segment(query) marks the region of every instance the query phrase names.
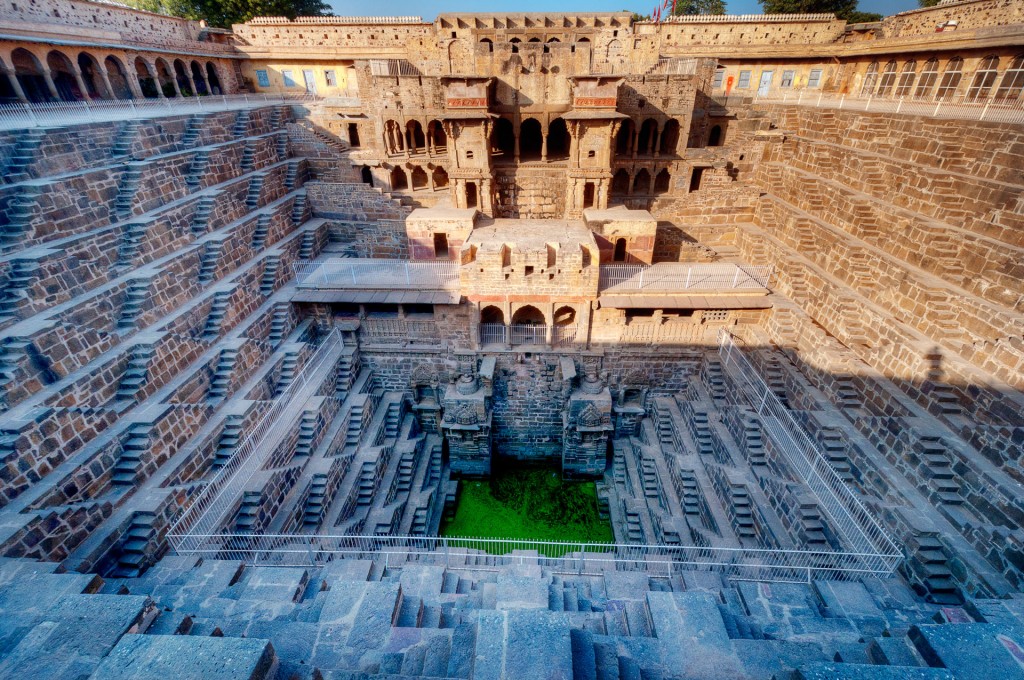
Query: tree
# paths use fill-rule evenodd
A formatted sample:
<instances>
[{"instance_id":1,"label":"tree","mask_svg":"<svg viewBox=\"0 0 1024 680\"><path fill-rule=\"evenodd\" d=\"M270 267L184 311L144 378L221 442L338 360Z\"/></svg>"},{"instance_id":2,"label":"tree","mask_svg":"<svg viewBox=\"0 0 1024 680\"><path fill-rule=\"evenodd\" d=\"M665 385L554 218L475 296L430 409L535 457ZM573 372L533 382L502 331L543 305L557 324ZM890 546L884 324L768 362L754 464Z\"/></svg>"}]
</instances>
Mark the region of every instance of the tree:
<instances>
[{"instance_id":1,"label":"tree","mask_svg":"<svg viewBox=\"0 0 1024 680\"><path fill-rule=\"evenodd\" d=\"M325 16L330 14L330 6L321 0L126 0L135 8L196 20L204 19L213 27L229 28L233 24L243 23L256 16L283 16L293 19L297 16Z\"/></svg>"},{"instance_id":2,"label":"tree","mask_svg":"<svg viewBox=\"0 0 1024 680\"><path fill-rule=\"evenodd\" d=\"M851 17L857 17L857 0L758 0L766 14L793 14L816 13L834 13L838 18L850 21Z\"/></svg>"},{"instance_id":3,"label":"tree","mask_svg":"<svg viewBox=\"0 0 1024 680\"><path fill-rule=\"evenodd\" d=\"M677 0L672 14L677 16L686 15L722 15L726 13L726 4L724 0Z\"/></svg>"},{"instance_id":4,"label":"tree","mask_svg":"<svg viewBox=\"0 0 1024 680\"><path fill-rule=\"evenodd\" d=\"M939 4L940 0L918 0L919 7L924 8L933 7Z\"/></svg>"},{"instance_id":5,"label":"tree","mask_svg":"<svg viewBox=\"0 0 1024 680\"><path fill-rule=\"evenodd\" d=\"M844 17L847 22L851 24L858 23L869 23L881 21L883 17L883 15L876 13L857 11L855 11L850 13L847 17Z\"/></svg>"}]
</instances>

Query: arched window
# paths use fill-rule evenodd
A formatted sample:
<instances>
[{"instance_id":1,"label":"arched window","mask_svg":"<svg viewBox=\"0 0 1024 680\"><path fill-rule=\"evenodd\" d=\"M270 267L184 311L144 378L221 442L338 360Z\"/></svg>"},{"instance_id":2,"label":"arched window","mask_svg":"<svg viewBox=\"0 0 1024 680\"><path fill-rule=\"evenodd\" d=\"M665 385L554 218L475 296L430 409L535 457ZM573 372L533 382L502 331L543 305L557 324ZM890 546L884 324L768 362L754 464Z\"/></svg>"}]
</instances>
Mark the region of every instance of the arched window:
<instances>
[{"instance_id":1,"label":"arched window","mask_svg":"<svg viewBox=\"0 0 1024 680\"><path fill-rule=\"evenodd\" d=\"M532 305L527 305L517 310L513 315L512 320L513 325L542 326L545 324L545 318L542 312Z\"/></svg>"},{"instance_id":2,"label":"arched window","mask_svg":"<svg viewBox=\"0 0 1024 680\"><path fill-rule=\"evenodd\" d=\"M633 194L638 195L646 195L650 194L651 188L651 179L650 174L647 169L642 169L635 175L633 190Z\"/></svg>"},{"instance_id":3,"label":"arched window","mask_svg":"<svg viewBox=\"0 0 1024 680\"><path fill-rule=\"evenodd\" d=\"M512 53L518 53L519 49L519 45L522 41L518 38L513 38L508 42L510 42L511 48Z\"/></svg>"},{"instance_id":4,"label":"arched window","mask_svg":"<svg viewBox=\"0 0 1024 680\"><path fill-rule=\"evenodd\" d=\"M505 321L503 311L497 306L490 305L482 309L480 315L480 322L483 324L499 324L504 325Z\"/></svg>"},{"instance_id":5,"label":"arched window","mask_svg":"<svg viewBox=\"0 0 1024 680\"><path fill-rule=\"evenodd\" d=\"M511 121L505 118L498 118L495 122L491 137L491 141L492 155L501 157L497 160L510 162L514 159L515 139L515 134L513 125Z\"/></svg>"},{"instance_id":6,"label":"arched window","mask_svg":"<svg viewBox=\"0 0 1024 680\"><path fill-rule=\"evenodd\" d=\"M153 77L148 64L139 56L135 61L136 76L143 96L147 98L157 98L159 93L157 82Z\"/></svg>"},{"instance_id":7,"label":"arched window","mask_svg":"<svg viewBox=\"0 0 1024 680\"><path fill-rule=\"evenodd\" d=\"M372 187L374 185L373 180L372 172L368 166L362 166L360 171L361 175L361 179L363 183L367 184Z\"/></svg>"},{"instance_id":8,"label":"arched window","mask_svg":"<svg viewBox=\"0 0 1024 680\"><path fill-rule=\"evenodd\" d=\"M493 52L493 41L488 38L484 38L480 40L480 44L486 44L488 53Z\"/></svg>"},{"instance_id":9,"label":"arched window","mask_svg":"<svg viewBox=\"0 0 1024 680\"><path fill-rule=\"evenodd\" d=\"M388 119L384 125L385 146L388 154L395 154L404 151L405 147L405 136L399 123L392 119Z\"/></svg>"},{"instance_id":10,"label":"arched window","mask_svg":"<svg viewBox=\"0 0 1024 680\"><path fill-rule=\"evenodd\" d=\"M720 146L722 143L722 127L719 125L714 125L709 132L707 146L712 147Z\"/></svg>"},{"instance_id":11,"label":"arched window","mask_svg":"<svg viewBox=\"0 0 1024 680\"><path fill-rule=\"evenodd\" d=\"M124 67L118 59L112 56L108 56L104 61L104 65L113 93L113 97L117 99L132 99L133 95L129 85Z\"/></svg>"},{"instance_id":12,"label":"arched window","mask_svg":"<svg viewBox=\"0 0 1024 680\"><path fill-rule=\"evenodd\" d=\"M82 80L86 87L86 89L91 99L109 98L113 98L113 94L106 91L102 78L99 64L91 54L82 51L77 58L79 69L82 75Z\"/></svg>"},{"instance_id":13,"label":"arched window","mask_svg":"<svg viewBox=\"0 0 1024 680\"><path fill-rule=\"evenodd\" d=\"M912 60L908 60L904 64L897 82L895 93L896 98L904 98L910 96L916 75L916 61Z\"/></svg>"},{"instance_id":14,"label":"arched window","mask_svg":"<svg viewBox=\"0 0 1024 680\"><path fill-rule=\"evenodd\" d=\"M430 135L432 144L436 153L440 153L447 148L447 137L442 124L439 120L434 120L428 123L428 134Z\"/></svg>"},{"instance_id":15,"label":"arched window","mask_svg":"<svg viewBox=\"0 0 1024 680\"><path fill-rule=\"evenodd\" d=\"M400 190L409 188L406 174L401 168L396 166L390 173L391 190Z\"/></svg>"},{"instance_id":16,"label":"arched window","mask_svg":"<svg viewBox=\"0 0 1024 680\"><path fill-rule=\"evenodd\" d=\"M192 61L189 66L196 89L196 95L209 95L209 89L206 82L206 79L201 66L198 61Z\"/></svg>"},{"instance_id":17,"label":"arched window","mask_svg":"<svg viewBox=\"0 0 1024 680\"><path fill-rule=\"evenodd\" d=\"M616 156L625 156L631 153L631 147L634 129L634 122L630 119L624 119L616 137L616 145L615 150Z\"/></svg>"},{"instance_id":18,"label":"arched window","mask_svg":"<svg viewBox=\"0 0 1024 680\"><path fill-rule=\"evenodd\" d=\"M84 99L84 94L80 89L74 74L74 68L69 58L61 52L54 50L47 55L47 65L51 73L51 77L60 99L64 101L74 101Z\"/></svg>"},{"instance_id":19,"label":"arched window","mask_svg":"<svg viewBox=\"0 0 1024 680\"><path fill-rule=\"evenodd\" d=\"M520 129L520 141L519 145L521 159L526 160L540 159L541 155L543 140L541 123L534 118L529 118L521 122Z\"/></svg>"},{"instance_id":20,"label":"arched window","mask_svg":"<svg viewBox=\"0 0 1024 680\"><path fill-rule=\"evenodd\" d=\"M679 141L680 131L680 123L676 120L671 118L665 125L660 138L659 150L662 155L672 155L676 154Z\"/></svg>"},{"instance_id":21,"label":"arched window","mask_svg":"<svg viewBox=\"0 0 1024 680\"><path fill-rule=\"evenodd\" d=\"M637 143L637 153L641 155L647 155L653 152L653 148L654 139L657 129L657 123L653 118L649 118L642 123Z\"/></svg>"},{"instance_id":22,"label":"arched window","mask_svg":"<svg viewBox=\"0 0 1024 680\"><path fill-rule=\"evenodd\" d=\"M425 148L426 144L423 128L419 121L410 119L407 123L408 146L412 153L418 153Z\"/></svg>"},{"instance_id":23,"label":"arched window","mask_svg":"<svg viewBox=\"0 0 1024 680\"><path fill-rule=\"evenodd\" d=\"M466 190L467 208L476 208L478 205L478 197L477 186L475 182L466 182Z\"/></svg>"},{"instance_id":24,"label":"arched window","mask_svg":"<svg viewBox=\"0 0 1024 680\"><path fill-rule=\"evenodd\" d=\"M569 157L570 139L566 123L563 118L555 118L549 125L547 147L547 156L548 160L563 160Z\"/></svg>"},{"instance_id":25,"label":"arched window","mask_svg":"<svg viewBox=\"0 0 1024 680\"><path fill-rule=\"evenodd\" d=\"M654 191L655 194L663 194L668 192L670 187L670 181L671 177L668 169L663 169L655 176Z\"/></svg>"},{"instance_id":26,"label":"arched window","mask_svg":"<svg viewBox=\"0 0 1024 680\"><path fill-rule=\"evenodd\" d=\"M888 96L896 80L898 64L895 60L891 60L886 65L880 79L878 88L877 95L882 96Z\"/></svg>"},{"instance_id":27,"label":"arched window","mask_svg":"<svg viewBox=\"0 0 1024 680\"><path fill-rule=\"evenodd\" d=\"M15 72L17 79L29 101L34 102L42 102L51 101L53 97L47 85L43 73L42 66L34 54L23 48L18 48L13 51L11 56L12 66Z\"/></svg>"},{"instance_id":28,"label":"arched window","mask_svg":"<svg viewBox=\"0 0 1024 680\"><path fill-rule=\"evenodd\" d=\"M428 184L428 176L421 166L414 166L411 170L411 187L413 190L426 188Z\"/></svg>"},{"instance_id":29,"label":"arched window","mask_svg":"<svg viewBox=\"0 0 1024 680\"><path fill-rule=\"evenodd\" d=\"M613 262L625 262L627 257L627 242L625 238L620 238L616 240L613 253Z\"/></svg>"},{"instance_id":30,"label":"arched window","mask_svg":"<svg viewBox=\"0 0 1024 680\"><path fill-rule=\"evenodd\" d=\"M948 61L939 83L935 98L940 101L945 101L953 97L960 83L962 76L963 59L958 57L953 57Z\"/></svg>"},{"instance_id":31,"label":"arched window","mask_svg":"<svg viewBox=\"0 0 1024 680\"><path fill-rule=\"evenodd\" d=\"M869 65L862 83L861 92L862 95L869 95L873 94L875 86L877 82L879 65L878 61L872 61Z\"/></svg>"},{"instance_id":32,"label":"arched window","mask_svg":"<svg viewBox=\"0 0 1024 680\"><path fill-rule=\"evenodd\" d=\"M447 187L449 183L449 178L448 174L444 168L440 166L438 166L433 169L432 176L435 189L439 189Z\"/></svg>"},{"instance_id":33,"label":"arched window","mask_svg":"<svg viewBox=\"0 0 1024 680\"><path fill-rule=\"evenodd\" d=\"M170 98L176 97L176 91L174 85L174 80L171 74L171 70L166 61L159 57L155 63L155 68L160 89L165 97Z\"/></svg>"},{"instance_id":34,"label":"arched window","mask_svg":"<svg viewBox=\"0 0 1024 680\"><path fill-rule=\"evenodd\" d=\"M988 56L983 59L975 73L974 78L968 90L966 97L966 101L971 102L981 101L986 99L997 78L999 62L999 58L995 56Z\"/></svg>"},{"instance_id":35,"label":"arched window","mask_svg":"<svg viewBox=\"0 0 1024 680\"><path fill-rule=\"evenodd\" d=\"M218 74L216 66L211 62L207 62L206 66L207 76L207 80L211 93L215 95L223 94L222 86Z\"/></svg>"},{"instance_id":36,"label":"arched window","mask_svg":"<svg viewBox=\"0 0 1024 680\"><path fill-rule=\"evenodd\" d=\"M193 91L186 72L185 64L180 59L176 59L173 63L174 69L175 79L183 96L192 96L195 94Z\"/></svg>"},{"instance_id":37,"label":"arched window","mask_svg":"<svg viewBox=\"0 0 1024 680\"><path fill-rule=\"evenodd\" d=\"M532 37L527 41L530 43L540 43L541 41L542 40L538 37Z\"/></svg>"},{"instance_id":38,"label":"arched window","mask_svg":"<svg viewBox=\"0 0 1024 680\"><path fill-rule=\"evenodd\" d=\"M621 168L614 173L611 185L611 193L617 195L625 195L629 192L630 182L630 177L628 172L624 169Z\"/></svg>"},{"instance_id":39,"label":"arched window","mask_svg":"<svg viewBox=\"0 0 1024 680\"><path fill-rule=\"evenodd\" d=\"M576 310L569 306L562 306L555 310L553 321L555 326L570 326L576 323Z\"/></svg>"},{"instance_id":40,"label":"arched window","mask_svg":"<svg viewBox=\"0 0 1024 680\"><path fill-rule=\"evenodd\" d=\"M917 87L915 93L915 97L920 99L927 98L931 95L933 89L938 78L938 60L934 58L930 58L925 63L920 74Z\"/></svg>"},{"instance_id":41,"label":"arched window","mask_svg":"<svg viewBox=\"0 0 1024 680\"><path fill-rule=\"evenodd\" d=\"M995 95L996 101L1005 103L1018 100L1024 92L1024 55L1019 55L1013 59L1008 68L1004 73L1001 81Z\"/></svg>"}]
</instances>

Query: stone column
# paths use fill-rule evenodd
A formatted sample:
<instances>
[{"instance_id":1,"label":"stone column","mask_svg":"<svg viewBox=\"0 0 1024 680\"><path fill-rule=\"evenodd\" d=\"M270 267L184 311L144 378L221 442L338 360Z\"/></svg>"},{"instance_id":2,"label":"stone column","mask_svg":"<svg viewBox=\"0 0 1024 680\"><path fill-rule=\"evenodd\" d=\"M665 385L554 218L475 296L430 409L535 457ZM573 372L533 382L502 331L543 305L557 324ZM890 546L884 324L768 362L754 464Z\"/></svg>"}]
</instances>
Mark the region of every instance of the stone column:
<instances>
[{"instance_id":1,"label":"stone column","mask_svg":"<svg viewBox=\"0 0 1024 680\"><path fill-rule=\"evenodd\" d=\"M651 155L652 153L654 140L656 139L658 134L656 129L654 134L650 136L648 140L647 151L646 150L647 155Z\"/></svg>"},{"instance_id":2,"label":"stone column","mask_svg":"<svg viewBox=\"0 0 1024 680\"><path fill-rule=\"evenodd\" d=\"M628 183L626 195L631 197L633 193L634 183L635 178L633 173L629 173Z\"/></svg>"},{"instance_id":3,"label":"stone column","mask_svg":"<svg viewBox=\"0 0 1024 680\"><path fill-rule=\"evenodd\" d=\"M198 92L195 83L192 73L191 68L187 67L185 69L186 77L188 81L191 90L194 96L198 96Z\"/></svg>"},{"instance_id":4,"label":"stone column","mask_svg":"<svg viewBox=\"0 0 1024 680\"><path fill-rule=\"evenodd\" d=\"M554 302L547 304L546 325L546 333L545 344L550 347L553 343L554 323Z\"/></svg>"},{"instance_id":5,"label":"stone column","mask_svg":"<svg viewBox=\"0 0 1024 680\"><path fill-rule=\"evenodd\" d=\"M175 92L175 95L178 99L183 97L180 87L178 83L177 75L174 69L172 64L170 67L170 76L171 82ZM157 79L159 84L159 77L158 79Z\"/></svg>"},{"instance_id":6,"label":"stone column","mask_svg":"<svg viewBox=\"0 0 1024 680\"><path fill-rule=\"evenodd\" d=\"M55 85L53 78L53 72L46 68L43 68L42 71L47 87L51 95L55 100L60 101L61 99Z\"/></svg>"},{"instance_id":7,"label":"stone column","mask_svg":"<svg viewBox=\"0 0 1024 680\"><path fill-rule=\"evenodd\" d=\"M659 127L655 132L653 139L653 153L654 157L660 157L660 137L662 133L662 129Z\"/></svg>"},{"instance_id":8,"label":"stone column","mask_svg":"<svg viewBox=\"0 0 1024 680\"><path fill-rule=\"evenodd\" d=\"M514 160L518 163L520 159L520 128L518 122L514 126Z\"/></svg>"},{"instance_id":9,"label":"stone column","mask_svg":"<svg viewBox=\"0 0 1024 680\"><path fill-rule=\"evenodd\" d=\"M106 69L104 65L102 65L96 70L98 70L107 98L112 100L117 98L117 96L113 89Z\"/></svg>"},{"instance_id":10,"label":"stone column","mask_svg":"<svg viewBox=\"0 0 1024 680\"><path fill-rule=\"evenodd\" d=\"M154 83L158 99L167 99L163 91L157 71L155 66L147 60L143 60L147 68L147 72Z\"/></svg>"},{"instance_id":11,"label":"stone column","mask_svg":"<svg viewBox=\"0 0 1024 680\"><path fill-rule=\"evenodd\" d=\"M636 160L638 153L639 129L635 124L633 127L630 145L631 151L631 157Z\"/></svg>"},{"instance_id":12,"label":"stone column","mask_svg":"<svg viewBox=\"0 0 1024 680\"><path fill-rule=\"evenodd\" d=\"M607 208L607 180L601 180L597 183L596 190L595 204L597 208L602 210Z\"/></svg>"},{"instance_id":13,"label":"stone column","mask_svg":"<svg viewBox=\"0 0 1024 680\"><path fill-rule=\"evenodd\" d=\"M124 75L129 89L131 92L133 97L137 99L144 99L145 97L141 90L141 86L138 79L137 71L134 64L134 60L128 60L127 54L125 58L129 61L129 63L131 70Z\"/></svg>"},{"instance_id":14,"label":"stone column","mask_svg":"<svg viewBox=\"0 0 1024 680\"><path fill-rule=\"evenodd\" d=\"M87 102L91 102L92 98L89 93L80 69L74 69L73 74L77 84L82 94L83 99Z\"/></svg>"},{"instance_id":15,"label":"stone column","mask_svg":"<svg viewBox=\"0 0 1024 680\"><path fill-rule=\"evenodd\" d=\"M464 210L467 206L467 200L466 179L456 179L455 193L456 195L456 207Z\"/></svg>"},{"instance_id":16,"label":"stone column","mask_svg":"<svg viewBox=\"0 0 1024 680\"><path fill-rule=\"evenodd\" d=\"M3 67L3 73L7 78L18 99L23 103L28 103L28 99L23 90L20 83L17 78L16 71Z\"/></svg>"},{"instance_id":17,"label":"stone column","mask_svg":"<svg viewBox=\"0 0 1024 680\"><path fill-rule=\"evenodd\" d=\"M546 128L542 133L542 154L541 158L542 162L547 162L548 144L548 131Z\"/></svg>"}]
</instances>

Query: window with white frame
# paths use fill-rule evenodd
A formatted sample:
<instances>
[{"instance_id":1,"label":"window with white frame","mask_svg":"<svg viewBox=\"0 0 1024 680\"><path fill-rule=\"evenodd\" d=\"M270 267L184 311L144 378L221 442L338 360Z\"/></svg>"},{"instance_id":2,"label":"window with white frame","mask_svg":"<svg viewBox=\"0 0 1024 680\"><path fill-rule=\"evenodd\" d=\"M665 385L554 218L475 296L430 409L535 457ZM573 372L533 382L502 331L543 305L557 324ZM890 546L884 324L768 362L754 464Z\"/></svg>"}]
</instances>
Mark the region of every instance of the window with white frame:
<instances>
[{"instance_id":1,"label":"window with white frame","mask_svg":"<svg viewBox=\"0 0 1024 680\"><path fill-rule=\"evenodd\" d=\"M262 70L256 70L257 82L260 87L270 87L270 83L268 71L260 69Z\"/></svg>"},{"instance_id":2,"label":"window with white frame","mask_svg":"<svg viewBox=\"0 0 1024 680\"><path fill-rule=\"evenodd\" d=\"M326 85L329 87L337 87L337 79L336 74L334 70L325 70L324 74L325 76Z\"/></svg>"},{"instance_id":3,"label":"window with white frame","mask_svg":"<svg viewBox=\"0 0 1024 680\"><path fill-rule=\"evenodd\" d=\"M822 74L822 69L812 69L809 74L807 84L807 88L817 88L820 86L820 82Z\"/></svg>"},{"instance_id":4,"label":"window with white frame","mask_svg":"<svg viewBox=\"0 0 1024 680\"><path fill-rule=\"evenodd\" d=\"M795 74L795 70L784 70L782 76L780 87L784 88L788 88L792 87Z\"/></svg>"},{"instance_id":5,"label":"window with white frame","mask_svg":"<svg viewBox=\"0 0 1024 680\"><path fill-rule=\"evenodd\" d=\"M1008 102L1018 100L1024 92L1024 54L1014 58L1009 67L1005 72L995 95L996 100L1002 102Z\"/></svg>"},{"instance_id":6,"label":"window with white frame","mask_svg":"<svg viewBox=\"0 0 1024 680\"><path fill-rule=\"evenodd\" d=\"M283 83L284 87L296 87L296 83L293 76L293 72L290 70L283 70L282 73Z\"/></svg>"},{"instance_id":7,"label":"window with white frame","mask_svg":"<svg viewBox=\"0 0 1024 680\"><path fill-rule=\"evenodd\" d=\"M715 73L713 83L712 85L713 89L721 89L723 82L725 73L725 69L717 68Z\"/></svg>"},{"instance_id":8,"label":"window with white frame","mask_svg":"<svg viewBox=\"0 0 1024 680\"><path fill-rule=\"evenodd\" d=\"M744 71L740 71L739 76L737 87L741 89L745 89L750 87L751 71L747 70L742 70Z\"/></svg>"}]
</instances>

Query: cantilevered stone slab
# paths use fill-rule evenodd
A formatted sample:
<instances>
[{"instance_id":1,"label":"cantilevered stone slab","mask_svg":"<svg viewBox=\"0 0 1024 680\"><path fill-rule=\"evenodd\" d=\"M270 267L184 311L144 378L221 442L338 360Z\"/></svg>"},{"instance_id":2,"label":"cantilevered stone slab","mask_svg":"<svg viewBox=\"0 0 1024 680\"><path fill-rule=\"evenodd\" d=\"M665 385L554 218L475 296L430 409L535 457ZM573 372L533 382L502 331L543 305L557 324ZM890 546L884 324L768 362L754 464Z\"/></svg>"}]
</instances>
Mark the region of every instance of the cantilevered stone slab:
<instances>
[{"instance_id":1,"label":"cantilevered stone slab","mask_svg":"<svg viewBox=\"0 0 1024 680\"><path fill-rule=\"evenodd\" d=\"M126 635L103 661L90 678L94 680L231 680L262 680L276 677L276 656L272 645L266 640L242 638L147 635Z\"/></svg>"},{"instance_id":2,"label":"cantilevered stone slab","mask_svg":"<svg viewBox=\"0 0 1024 680\"><path fill-rule=\"evenodd\" d=\"M943 666L948 669L960 680L1024 680L1024 628L992 624L964 624L925 625L912 627L908 635L929 666Z\"/></svg>"},{"instance_id":3,"label":"cantilevered stone slab","mask_svg":"<svg viewBox=\"0 0 1024 680\"><path fill-rule=\"evenodd\" d=\"M400 582L404 596L415 596L430 602L436 601L441 592L444 579L444 567L408 564L403 567L400 577Z\"/></svg>"},{"instance_id":4,"label":"cantilevered stone slab","mask_svg":"<svg viewBox=\"0 0 1024 680\"><path fill-rule=\"evenodd\" d=\"M369 582L347 641L349 647L360 649L375 649L384 645L401 603L402 595L400 584L391 582Z\"/></svg>"},{"instance_id":5,"label":"cantilevered stone slab","mask_svg":"<svg viewBox=\"0 0 1024 680\"><path fill-rule=\"evenodd\" d=\"M799 670L795 675L796 680L954 680L954 675L944 669L868 665L858 664L835 664L828 663L809 665Z\"/></svg>"}]
</instances>

